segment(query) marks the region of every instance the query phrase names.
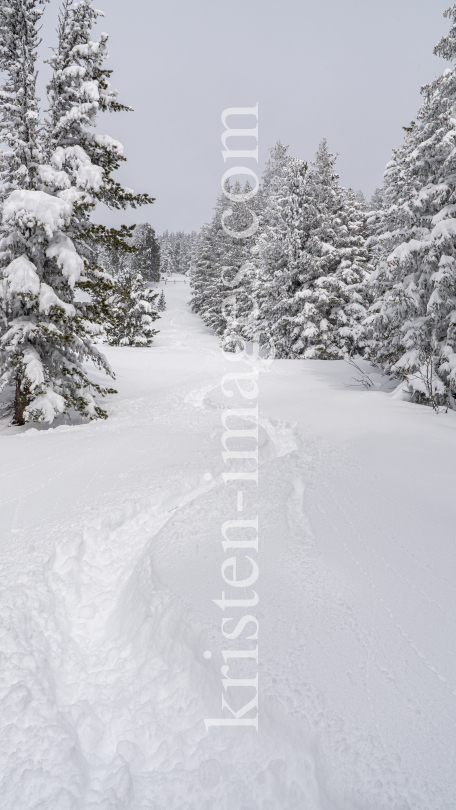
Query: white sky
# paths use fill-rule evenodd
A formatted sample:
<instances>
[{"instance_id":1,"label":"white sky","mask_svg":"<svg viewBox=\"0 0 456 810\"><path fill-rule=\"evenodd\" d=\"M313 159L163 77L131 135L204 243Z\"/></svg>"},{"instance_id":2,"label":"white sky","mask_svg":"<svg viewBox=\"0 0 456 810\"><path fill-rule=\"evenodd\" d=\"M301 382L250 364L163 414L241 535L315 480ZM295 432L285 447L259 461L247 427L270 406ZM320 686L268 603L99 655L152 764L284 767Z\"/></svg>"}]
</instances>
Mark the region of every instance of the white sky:
<instances>
[{"instance_id":1,"label":"white sky","mask_svg":"<svg viewBox=\"0 0 456 810\"><path fill-rule=\"evenodd\" d=\"M311 161L322 137L327 137L330 149L340 153L337 167L344 185L362 189L368 197L380 182L392 148L402 142L402 125L408 125L420 105L419 87L439 74L446 65L432 54L433 47L449 27L442 15L450 0L229 0L95 0L107 15L101 27L110 35L110 68L114 70L112 84L120 91L119 100L134 107L135 113L106 116L98 129L124 142L127 161L119 175L124 184L157 197L154 205L135 212L99 214L105 223L150 221L156 231L197 229L211 218L223 171L227 168L221 156L221 113L226 107L259 105L259 169L268 157L268 148L279 139L290 146L290 154ZM54 0L45 11L43 48L51 42L58 3ZM254 161L239 161L255 169Z\"/></svg>"}]
</instances>

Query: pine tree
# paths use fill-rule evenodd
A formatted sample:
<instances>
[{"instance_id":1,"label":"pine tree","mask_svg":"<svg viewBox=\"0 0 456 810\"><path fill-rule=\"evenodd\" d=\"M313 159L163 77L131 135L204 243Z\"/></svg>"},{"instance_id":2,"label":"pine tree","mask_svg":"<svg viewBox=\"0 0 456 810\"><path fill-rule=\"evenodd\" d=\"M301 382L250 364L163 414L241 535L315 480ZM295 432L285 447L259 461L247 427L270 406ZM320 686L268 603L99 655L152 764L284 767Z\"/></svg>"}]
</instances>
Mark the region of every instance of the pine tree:
<instances>
[{"instance_id":1,"label":"pine tree","mask_svg":"<svg viewBox=\"0 0 456 810\"><path fill-rule=\"evenodd\" d=\"M254 208L254 199L250 198L251 188L249 182L243 189L237 181L229 191L240 199L228 201L228 207L223 203L220 218L215 224L215 259L212 273L206 281L204 303L200 310L200 315L208 326L212 327L217 335L224 336L226 344L227 335L238 328L241 309L245 309L247 303L245 299L245 278L243 284L232 286L238 274L250 257L250 248L253 240L248 236L240 237L233 235L245 233L252 224L251 212ZM226 229L222 228L222 217Z\"/></svg>"},{"instance_id":2,"label":"pine tree","mask_svg":"<svg viewBox=\"0 0 456 810\"><path fill-rule=\"evenodd\" d=\"M300 314L302 304L299 298L293 300L302 287L301 275L307 260L305 248L312 224L317 221L317 212L309 197L306 183L308 170L307 164L302 160L288 158L267 196L267 204L263 214L265 224L257 239L259 273L257 288L257 302L258 316L247 325L247 337L268 343L272 335L275 350L280 357L290 357L293 340L291 334L290 319Z\"/></svg>"},{"instance_id":3,"label":"pine tree","mask_svg":"<svg viewBox=\"0 0 456 810\"><path fill-rule=\"evenodd\" d=\"M1 140L9 148L0 153L0 197L3 202L15 189L35 189L39 187L38 167L43 161L39 121L39 100L36 96L36 65L37 49L41 41L38 35L38 28L43 12L42 3L38 0L0 0L0 69L4 76L4 80L0 96L1 132Z\"/></svg>"},{"instance_id":4,"label":"pine tree","mask_svg":"<svg viewBox=\"0 0 456 810\"><path fill-rule=\"evenodd\" d=\"M266 164L263 172L260 192L263 199L267 202L268 198L275 193L277 181L283 174L285 168L290 158L287 153L288 151L288 146L284 146L279 139L274 146L269 149L270 157Z\"/></svg>"},{"instance_id":5,"label":"pine tree","mask_svg":"<svg viewBox=\"0 0 456 810\"><path fill-rule=\"evenodd\" d=\"M210 224L204 225L201 230L195 246L192 262L192 272L190 280L191 294L190 303L194 312L200 313L205 301L205 295L206 283L214 269L215 255L214 234L215 218Z\"/></svg>"},{"instance_id":6,"label":"pine tree","mask_svg":"<svg viewBox=\"0 0 456 810\"><path fill-rule=\"evenodd\" d=\"M258 228L254 237L245 244L245 254L242 266L242 277L233 292L235 303L231 311L231 316L228 320L223 335L223 344L226 351L236 351L239 343L239 336L249 339L260 339L258 332L258 323L263 323L260 314L260 303L263 291L258 259L262 235L268 227L270 217L274 208L272 201L278 190L279 185L289 163L288 146L284 146L279 139L273 147L269 149L270 157L265 165L258 194L249 203L249 210L254 210L258 218Z\"/></svg>"},{"instance_id":7,"label":"pine tree","mask_svg":"<svg viewBox=\"0 0 456 810\"><path fill-rule=\"evenodd\" d=\"M221 228L221 218L223 214L229 207L229 201L222 192L218 196L213 217L210 223L206 224L202 227L196 247L194 258L194 266L190 281L191 291L191 297L190 301L192 310L200 314L211 305L208 299L208 288L215 283L216 275L218 271L219 239Z\"/></svg>"},{"instance_id":8,"label":"pine tree","mask_svg":"<svg viewBox=\"0 0 456 810\"><path fill-rule=\"evenodd\" d=\"M147 222L136 226L133 235L132 243L136 250L132 257L131 262L131 267L141 274L146 281L157 282L160 280L160 249L159 244L156 238L154 229Z\"/></svg>"},{"instance_id":9,"label":"pine tree","mask_svg":"<svg viewBox=\"0 0 456 810\"><path fill-rule=\"evenodd\" d=\"M1 32L0 67L6 78L0 98L2 114L2 138L10 148L2 154L3 208L0 253L3 275L0 290L3 326L1 341L1 388L14 387L14 423L19 425L34 418L52 421L55 415L72 407L90 418L105 415L95 403L92 392L107 393L109 389L90 382L82 363L87 357L109 374L109 365L91 343L99 328L85 319L74 303L74 287L83 272L83 262L67 234L73 218L73 204L60 195L63 180L44 165L42 132L38 118L38 100L35 93L37 49L39 42L37 31L42 12L36 0L10 0L0 4L0 26Z\"/></svg>"},{"instance_id":10,"label":"pine tree","mask_svg":"<svg viewBox=\"0 0 456 810\"><path fill-rule=\"evenodd\" d=\"M87 0L72 5L65 1L59 23L59 44L51 60L53 71L50 87L50 111L46 129L40 128L35 87L38 38L37 29L41 14L37 0L6 0L0 4L1 42L0 67L7 78L0 99L3 138L10 147L1 162L4 200L0 255L4 278L1 285L3 332L1 339L1 386L15 386L14 423L21 424L32 419L52 421L56 415L72 409L90 418L107 416L93 397L113 390L90 381L83 362L88 359L112 376L107 360L93 345L106 315L106 299L112 292L112 280L96 266L94 256L99 245L132 251L126 240L132 231L128 228L112 229L90 224L89 215L99 200L115 208L152 202L148 195L135 195L114 181L111 174L123 158L121 146L108 136L93 135L86 128L95 124L95 110L119 109L102 63L106 56L106 34L97 43L90 40L91 26L98 15ZM76 286L90 293L91 304L75 300Z\"/></svg>"},{"instance_id":11,"label":"pine tree","mask_svg":"<svg viewBox=\"0 0 456 810\"><path fill-rule=\"evenodd\" d=\"M185 275L188 274L190 262L191 241L192 235L180 231L173 235L175 240L175 245L176 259L178 267L178 272Z\"/></svg>"},{"instance_id":12,"label":"pine tree","mask_svg":"<svg viewBox=\"0 0 456 810\"><path fill-rule=\"evenodd\" d=\"M191 279L195 271L196 262L200 247L201 236L200 232L193 231L190 236L189 245L189 259L188 274Z\"/></svg>"},{"instance_id":13,"label":"pine tree","mask_svg":"<svg viewBox=\"0 0 456 810\"><path fill-rule=\"evenodd\" d=\"M101 245L98 249L93 251L93 259L97 267L102 268L102 270L112 276L114 281L119 276L123 269L125 269L131 256L125 255L125 253L116 249L112 249L105 245Z\"/></svg>"},{"instance_id":14,"label":"pine tree","mask_svg":"<svg viewBox=\"0 0 456 810\"><path fill-rule=\"evenodd\" d=\"M166 310L166 301L164 293L164 292L163 288L158 299L157 308L157 310L162 312Z\"/></svg>"},{"instance_id":15,"label":"pine tree","mask_svg":"<svg viewBox=\"0 0 456 810\"><path fill-rule=\"evenodd\" d=\"M363 324L370 301L366 284L371 269L368 264L365 217L357 194L351 190L347 191L341 187L335 169L336 156L329 152L324 139L319 147L309 178L310 191L314 195L319 215L318 225L311 231L306 248L310 259L308 267L310 272L304 282L306 289L302 291L304 305L301 315L297 320L301 333L293 348L294 354L303 352L306 357L318 357L324 359L334 359L343 358L363 351L366 345Z\"/></svg>"},{"instance_id":16,"label":"pine tree","mask_svg":"<svg viewBox=\"0 0 456 810\"><path fill-rule=\"evenodd\" d=\"M255 198L251 197L252 188L247 182L243 190L238 182L232 188L227 184L226 191L237 196L237 200L231 200L223 193L219 194L213 219L211 223L203 228L199 242L199 248L191 278L192 295L191 300L192 308L199 313L205 323L221 336L226 348L231 348L231 335L241 327L240 308L247 308L248 292L245 284L238 287L235 280L239 272L250 258L250 248L253 240L248 236L236 236L246 233L252 225L252 210L255 214Z\"/></svg>"},{"instance_id":17,"label":"pine tree","mask_svg":"<svg viewBox=\"0 0 456 810\"><path fill-rule=\"evenodd\" d=\"M165 277L178 272L178 267L176 261L176 255L174 245L173 235L166 230L160 239L160 276Z\"/></svg>"},{"instance_id":18,"label":"pine tree","mask_svg":"<svg viewBox=\"0 0 456 810\"><path fill-rule=\"evenodd\" d=\"M455 408L456 390L456 217L456 129L454 121L454 101L456 90L456 70L452 66L430 84L422 88L423 103L414 122L407 129L403 145L394 152L385 174L382 217L377 229L377 255L373 286L376 300L368 320L375 343L371 356L387 373L404 381L413 401L427 403L436 408L443 404ZM456 58L456 5L446 12L451 21L451 30L434 49L435 54L454 62Z\"/></svg>"},{"instance_id":19,"label":"pine tree","mask_svg":"<svg viewBox=\"0 0 456 810\"><path fill-rule=\"evenodd\" d=\"M357 202L361 211L367 211L369 207L365 196L363 192L364 191L359 190L354 193Z\"/></svg>"},{"instance_id":20,"label":"pine tree","mask_svg":"<svg viewBox=\"0 0 456 810\"><path fill-rule=\"evenodd\" d=\"M288 159L277 178L264 213L265 228L258 238L259 274L257 285L258 317L248 325L247 335L252 338L262 335L273 342L277 356L334 359L347 356L363 349L364 345L362 322L365 316L368 297L365 284L368 274L364 218L354 192L346 192L339 184L334 168L336 157L329 152L324 140L320 145L315 162L310 170L304 162L296 159Z\"/></svg>"},{"instance_id":21,"label":"pine tree","mask_svg":"<svg viewBox=\"0 0 456 810\"><path fill-rule=\"evenodd\" d=\"M373 193L368 206L369 210L374 212L381 211L383 207L384 190L380 187L376 187Z\"/></svg>"},{"instance_id":22,"label":"pine tree","mask_svg":"<svg viewBox=\"0 0 456 810\"><path fill-rule=\"evenodd\" d=\"M107 340L110 345L121 346L150 347L154 336L158 333L153 327L153 323L158 317L156 300L158 295L146 286L141 273L137 272L130 268L126 268L121 273L117 281L115 289L109 299L110 311L110 317L106 327Z\"/></svg>"}]
</instances>

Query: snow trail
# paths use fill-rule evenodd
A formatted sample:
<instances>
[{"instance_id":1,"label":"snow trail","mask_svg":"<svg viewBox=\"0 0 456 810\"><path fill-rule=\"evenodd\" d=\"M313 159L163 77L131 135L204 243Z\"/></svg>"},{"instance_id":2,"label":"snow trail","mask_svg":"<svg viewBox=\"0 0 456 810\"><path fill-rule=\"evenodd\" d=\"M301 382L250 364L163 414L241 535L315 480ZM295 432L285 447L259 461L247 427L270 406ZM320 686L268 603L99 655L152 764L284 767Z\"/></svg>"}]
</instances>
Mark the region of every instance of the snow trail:
<instances>
[{"instance_id":1,"label":"snow trail","mask_svg":"<svg viewBox=\"0 0 456 810\"><path fill-rule=\"evenodd\" d=\"M259 488L246 507L245 516L259 514L260 729L204 729L204 718L220 716L222 645L219 608L211 601L222 593L220 523L237 515L232 491L222 484L221 415L227 404L219 386L222 375L233 368L221 355L215 338L187 308L187 284L166 284L167 309L158 325L161 330L152 349L110 348L106 353L117 374L119 396L110 399L108 422L40 429L2 429L1 501L3 530L1 547L0 806L6 810L352 810L451 810L456 796L454 734L456 683L454 604L456 583L453 532L452 464L456 423L454 413L438 419L430 410L394 400L384 393L344 388L352 373L343 363L277 361L260 380Z\"/></svg>"}]
</instances>

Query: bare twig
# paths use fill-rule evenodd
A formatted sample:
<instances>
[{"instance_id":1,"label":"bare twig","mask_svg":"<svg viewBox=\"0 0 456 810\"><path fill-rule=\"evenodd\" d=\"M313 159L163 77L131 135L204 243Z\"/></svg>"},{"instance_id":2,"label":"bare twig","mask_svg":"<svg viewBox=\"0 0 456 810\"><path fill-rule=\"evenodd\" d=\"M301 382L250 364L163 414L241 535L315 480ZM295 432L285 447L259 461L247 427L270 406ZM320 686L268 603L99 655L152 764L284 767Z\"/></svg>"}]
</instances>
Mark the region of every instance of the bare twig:
<instances>
[{"instance_id":1,"label":"bare twig","mask_svg":"<svg viewBox=\"0 0 456 810\"><path fill-rule=\"evenodd\" d=\"M344 361L353 367L362 376L352 378L355 382L350 384L344 383L345 387L362 387L368 390L374 386L373 382L367 373L363 371L352 358Z\"/></svg>"}]
</instances>

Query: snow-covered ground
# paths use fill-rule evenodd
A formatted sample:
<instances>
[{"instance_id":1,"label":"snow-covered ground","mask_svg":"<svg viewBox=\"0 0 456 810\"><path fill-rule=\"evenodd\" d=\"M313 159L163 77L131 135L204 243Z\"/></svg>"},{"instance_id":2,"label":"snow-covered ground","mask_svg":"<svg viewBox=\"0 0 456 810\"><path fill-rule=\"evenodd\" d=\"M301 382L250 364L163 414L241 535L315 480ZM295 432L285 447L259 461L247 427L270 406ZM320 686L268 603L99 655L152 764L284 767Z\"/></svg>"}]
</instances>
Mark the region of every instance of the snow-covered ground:
<instances>
[{"instance_id":1,"label":"snow-covered ground","mask_svg":"<svg viewBox=\"0 0 456 810\"><path fill-rule=\"evenodd\" d=\"M252 647L255 642L223 640L219 626L223 613L214 602L227 587L222 580L221 522L238 518L233 488L222 482L221 413L230 405L220 388L221 377L235 368L221 354L217 340L187 306L188 284L181 282L164 286L168 306L152 349L106 348L106 354L116 371L119 394L108 402L110 418L102 423L1 430L0 727L0 806L2 810L355 810L454 810L456 803L456 585L455 498L456 416L409 404L377 388L348 387L356 373L345 362L275 361L260 377L259 485L245 488L244 518L259 516L259 597L259 728L205 728L204 719L231 715L221 710L223 650Z\"/></svg>"}]
</instances>

